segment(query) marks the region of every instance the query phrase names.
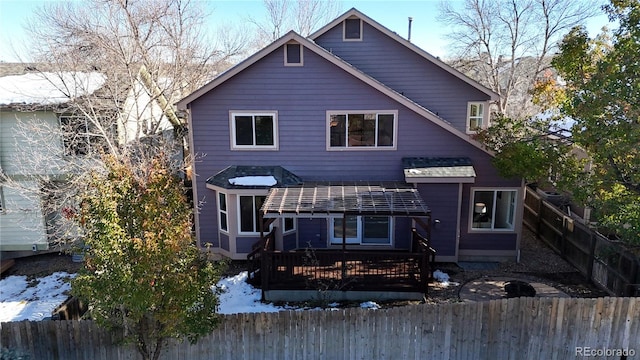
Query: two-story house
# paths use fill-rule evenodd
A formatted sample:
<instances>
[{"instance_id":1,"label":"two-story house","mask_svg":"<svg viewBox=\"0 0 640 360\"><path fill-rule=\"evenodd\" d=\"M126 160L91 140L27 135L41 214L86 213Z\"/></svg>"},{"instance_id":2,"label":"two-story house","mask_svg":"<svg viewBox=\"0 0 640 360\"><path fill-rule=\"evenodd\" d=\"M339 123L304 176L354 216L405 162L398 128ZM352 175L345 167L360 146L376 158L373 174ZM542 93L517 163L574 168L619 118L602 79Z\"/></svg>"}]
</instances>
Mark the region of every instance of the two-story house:
<instances>
[{"instance_id":1,"label":"two-story house","mask_svg":"<svg viewBox=\"0 0 640 360\"><path fill-rule=\"evenodd\" d=\"M188 110L192 152L195 174L196 233L200 245L233 259L245 259L261 235L259 218L276 218L270 225L277 228L275 249L284 252L303 248L391 251L411 248L411 228L426 218L430 244L437 252L436 260L444 261L517 259L521 229L523 189L521 179L503 179L492 165L492 154L471 137L477 129L488 125L490 105L498 96L355 9L351 9L307 38L290 32L179 102L179 108Z\"/></svg>"},{"instance_id":2,"label":"two-story house","mask_svg":"<svg viewBox=\"0 0 640 360\"><path fill-rule=\"evenodd\" d=\"M70 110L69 101L94 93L104 82L104 76L96 72L41 72L24 64L4 65L12 73L0 78L0 169L5 179L0 178L0 252L36 251L47 250L53 238L69 235L57 226L63 215L59 206L56 211L46 203L53 200L41 195L50 191L40 191L45 186L55 186L56 181L65 181L68 160L76 155L88 151L92 141L87 138L87 125L82 117ZM86 129L80 132L75 132L79 129Z\"/></svg>"}]
</instances>

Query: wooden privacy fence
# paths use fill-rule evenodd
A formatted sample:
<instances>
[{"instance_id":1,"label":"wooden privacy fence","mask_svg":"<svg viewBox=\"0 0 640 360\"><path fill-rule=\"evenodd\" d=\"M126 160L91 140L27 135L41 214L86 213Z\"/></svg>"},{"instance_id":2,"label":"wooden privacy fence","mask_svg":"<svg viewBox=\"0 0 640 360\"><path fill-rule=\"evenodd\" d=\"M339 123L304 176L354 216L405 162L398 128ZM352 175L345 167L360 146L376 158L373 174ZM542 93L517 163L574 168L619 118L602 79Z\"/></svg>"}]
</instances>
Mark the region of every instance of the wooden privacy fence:
<instances>
[{"instance_id":1,"label":"wooden privacy fence","mask_svg":"<svg viewBox=\"0 0 640 360\"><path fill-rule=\"evenodd\" d=\"M579 298L520 298L496 300L486 302L407 306L382 310L350 309L228 315L224 317L220 327L193 346L186 342L171 341L160 358L166 360L189 359L505 359L570 359L589 351L607 351L612 354L640 355L640 297L587 299ZM138 359L140 355L130 346L113 345L113 337L88 321L50 321L32 322L1 323L1 345L18 353L29 354L31 359Z\"/></svg>"},{"instance_id":2,"label":"wooden privacy fence","mask_svg":"<svg viewBox=\"0 0 640 360\"><path fill-rule=\"evenodd\" d=\"M587 278L614 296L640 296L640 260L626 249L618 242L611 240L580 222L576 221L549 202L543 199L531 189L527 187L524 209L524 224L555 251L576 268Z\"/></svg>"}]
</instances>

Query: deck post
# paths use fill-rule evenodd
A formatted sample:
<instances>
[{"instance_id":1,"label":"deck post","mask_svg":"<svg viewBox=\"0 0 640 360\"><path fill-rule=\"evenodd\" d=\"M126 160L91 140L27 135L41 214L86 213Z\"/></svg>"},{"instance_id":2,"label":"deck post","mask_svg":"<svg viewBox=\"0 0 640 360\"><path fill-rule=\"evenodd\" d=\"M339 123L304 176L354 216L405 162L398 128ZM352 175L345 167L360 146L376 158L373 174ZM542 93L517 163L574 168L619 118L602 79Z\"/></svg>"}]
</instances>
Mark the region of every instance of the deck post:
<instances>
[{"instance_id":1,"label":"deck post","mask_svg":"<svg viewBox=\"0 0 640 360\"><path fill-rule=\"evenodd\" d=\"M342 228L342 256L341 277L341 285L343 285L346 277L346 213L343 213Z\"/></svg>"}]
</instances>

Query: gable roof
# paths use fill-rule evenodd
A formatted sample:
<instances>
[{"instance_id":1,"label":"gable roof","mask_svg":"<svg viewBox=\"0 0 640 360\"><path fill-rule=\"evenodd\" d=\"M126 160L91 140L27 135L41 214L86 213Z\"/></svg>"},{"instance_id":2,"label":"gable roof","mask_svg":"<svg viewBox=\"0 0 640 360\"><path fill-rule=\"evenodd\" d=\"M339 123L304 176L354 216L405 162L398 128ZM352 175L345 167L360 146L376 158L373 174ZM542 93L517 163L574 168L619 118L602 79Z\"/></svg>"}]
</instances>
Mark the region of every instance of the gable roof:
<instances>
[{"instance_id":1,"label":"gable roof","mask_svg":"<svg viewBox=\"0 0 640 360\"><path fill-rule=\"evenodd\" d=\"M331 22L310 35L309 39L314 40L331 29L338 25L346 19L353 16L357 17L389 37L441 68L447 72L489 96L494 101L499 99L499 95L472 79L462 73L409 41L400 36L356 9L352 8Z\"/></svg>"},{"instance_id":2,"label":"gable roof","mask_svg":"<svg viewBox=\"0 0 640 360\"><path fill-rule=\"evenodd\" d=\"M19 75L13 75L0 77L0 107L7 107L13 105L53 105L66 103L73 99L83 96L92 94L101 87L102 87L105 81L105 76L97 72L70 72L36 72Z\"/></svg>"},{"instance_id":3,"label":"gable roof","mask_svg":"<svg viewBox=\"0 0 640 360\"><path fill-rule=\"evenodd\" d=\"M377 90L394 100L456 136L488 154L493 155L491 151L487 150L483 144L471 138L466 134L460 131L445 120L419 104L392 89L343 60L320 46L296 33L291 31L269 45L251 56L232 68L223 73L212 81L181 100L177 104L178 109L182 110L186 110L189 104L230 79L250 66L268 55L290 41L295 41L301 44L306 48Z\"/></svg>"}]
</instances>

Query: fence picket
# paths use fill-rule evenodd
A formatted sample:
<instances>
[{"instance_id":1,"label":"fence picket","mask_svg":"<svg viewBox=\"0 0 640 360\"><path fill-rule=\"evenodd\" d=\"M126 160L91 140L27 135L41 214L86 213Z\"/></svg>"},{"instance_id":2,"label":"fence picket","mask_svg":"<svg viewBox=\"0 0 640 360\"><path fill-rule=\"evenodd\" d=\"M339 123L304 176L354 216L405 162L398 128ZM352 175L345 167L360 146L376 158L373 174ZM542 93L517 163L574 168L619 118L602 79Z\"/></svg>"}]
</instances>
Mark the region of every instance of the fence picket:
<instances>
[{"instance_id":1,"label":"fence picket","mask_svg":"<svg viewBox=\"0 0 640 360\"><path fill-rule=\"evenodd\" d=\"M590 347L594 349L632 349L639 354L640 346L637 340L640 336L640 297L590 299L528 298L506 299L487 302L412 306L372 311L356 308L344 310L231 315L222 316L223 322L220 327L194 345L188 342L170 341L161 359L174 360L191 358L214 359L317 359L334 358L353 359L498 358L502 359L535 358L556 359L573 358L577 347ZM2 346L24 353L35 359L138 359L139 355L133 346L114 344L113 339L119 338L99 328L91 321L71 321L14 322L0 324Z\"/></svg>"}]
</instances>

